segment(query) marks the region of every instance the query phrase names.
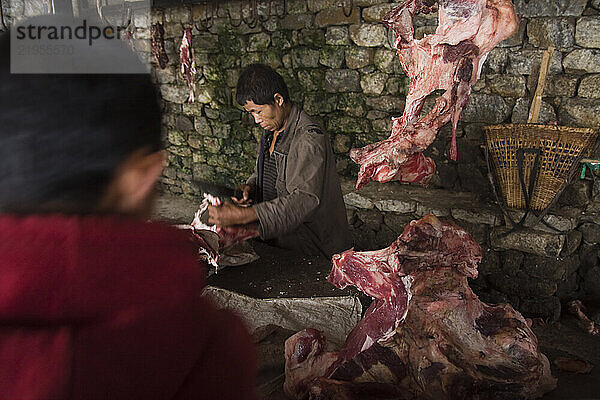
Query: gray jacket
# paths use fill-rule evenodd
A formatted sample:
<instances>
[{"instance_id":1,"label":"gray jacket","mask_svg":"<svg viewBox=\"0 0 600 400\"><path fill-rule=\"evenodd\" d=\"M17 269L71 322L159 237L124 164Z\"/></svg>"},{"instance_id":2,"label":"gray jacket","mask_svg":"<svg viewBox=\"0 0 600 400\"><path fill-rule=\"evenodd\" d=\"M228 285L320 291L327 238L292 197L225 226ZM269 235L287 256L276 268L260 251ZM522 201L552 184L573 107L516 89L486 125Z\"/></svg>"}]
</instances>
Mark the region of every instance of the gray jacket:
<instances>
[{"instance_id":1,"label":"gray jacket","mask_svg":"<svg viewBox=\"0 0 600 400\"><path fill-rule=\"evenodd\" d=\"M260 237L265 240L274 239L276 245L310 254L323 254L328 257L351 247L351 242L345 207L335 164L335 160L328 136L320 128L305 112L293 105L285 129L279 134L277 147L275 151L277 170L276 189L278 197L270 201L258 203L253 206L258 216ZM254 173L246 183L257 187L257 167Z\"/></svg>"}]
</instances>

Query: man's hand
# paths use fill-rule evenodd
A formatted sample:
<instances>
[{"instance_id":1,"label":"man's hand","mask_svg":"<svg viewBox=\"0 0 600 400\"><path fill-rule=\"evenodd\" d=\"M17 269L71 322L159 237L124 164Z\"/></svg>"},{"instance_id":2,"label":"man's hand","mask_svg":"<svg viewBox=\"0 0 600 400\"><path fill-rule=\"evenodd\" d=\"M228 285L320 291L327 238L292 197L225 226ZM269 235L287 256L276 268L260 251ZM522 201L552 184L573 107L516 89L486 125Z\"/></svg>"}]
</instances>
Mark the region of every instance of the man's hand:
<instances>
[{"instance_id":1,"label":"man's hand","mask_svg":"<svg viewBox=\"0 0 600 400\"><path fill-rule=\"evenodd\" d=\"M236 193L238 190L242 194L241 198L232 197L232 201L237 205L243 207L247 207L251 205L253 201L251 197L251 193L253 192L253 186L246 184L242 184L244 185L239 185L236 189Z\"/></svg>"},{"instance_id":2,"label":"man's hand","mask_svg":"<svg viewBox=\"0 0 600 400\"><path fill-rule=\"evenodd\" d=\"M225 227L233 225L244 225L256 221L258 217L255 211L252 207L240 207L228 202L220 206L208 206L209 217L208 224L213 224L219 227Z\"/></svg>"}]
</instances>

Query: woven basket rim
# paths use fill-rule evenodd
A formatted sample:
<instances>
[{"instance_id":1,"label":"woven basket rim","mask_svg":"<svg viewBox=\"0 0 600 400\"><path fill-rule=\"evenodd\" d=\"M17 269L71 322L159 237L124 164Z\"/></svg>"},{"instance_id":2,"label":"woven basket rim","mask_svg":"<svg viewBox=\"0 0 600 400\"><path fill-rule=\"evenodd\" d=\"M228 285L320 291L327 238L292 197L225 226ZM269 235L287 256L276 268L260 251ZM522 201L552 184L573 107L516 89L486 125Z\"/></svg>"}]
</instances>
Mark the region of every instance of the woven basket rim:
<instances>
[{"instance_id":1,"label":"woven basket rim","mask_svg":"<svg viewBox=\"0 0 600 400\"><path fill-rule=\"evenodd\" d=\"M586 132L594 132L598 129L589 127L577 127L557 125L538 124L518 123L512 123L510 124L503 124L489 125L483 126L483 129L518 128L531 128L550 129L558 131L561 130L568 130Z\"/></svg>"},{"instance_id":2,"label":"woven basket rim","mask_svg":"<svg viewBox=\"0 0 600 400\"><path fill-rule=\"evenodd\" d=\"M550 140L564 143L570 141L574 141L591 145L596 141L598 134L597 130L593 128L570 127L564 126L533 124L504 124L502 125L492 125L483 127L488 146L494 141L501 139L517 140L536 141L536 142Z\"/></svg>"}]
</instances>

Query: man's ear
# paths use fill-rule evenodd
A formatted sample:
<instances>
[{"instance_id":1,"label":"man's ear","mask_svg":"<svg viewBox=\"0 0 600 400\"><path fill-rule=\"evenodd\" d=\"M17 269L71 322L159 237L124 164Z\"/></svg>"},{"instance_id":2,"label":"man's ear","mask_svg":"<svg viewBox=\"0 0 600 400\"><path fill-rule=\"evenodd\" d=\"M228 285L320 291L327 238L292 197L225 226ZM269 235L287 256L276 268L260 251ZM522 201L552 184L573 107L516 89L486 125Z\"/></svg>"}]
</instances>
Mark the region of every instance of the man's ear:
<instances>
[{"instance_id":1,"label":"man's ear","mask_svg":"<svg viewBox=\"0 0 600 400\"><path fill-rule=\"evenodd\" d=\"M133 153L119 168L116 173L107 193L106 200L101 207L107 211L112 211L124 214L133 215L144 215L151 211L151 201L155 185L164 167L166 156L164 151L149 153L140 150Z\"/></svg>"},{"instance_id":2,"label":"man's ear","mask_svg":"<svg viewBox=\"0 0 600 400\"><path fill-rule=\"evenodd\" d=\"M281 94L277 93L274 95L274 99L275 103L276 104L281 107L284 103L284 100Z\"/></svg>"}]
</instances>

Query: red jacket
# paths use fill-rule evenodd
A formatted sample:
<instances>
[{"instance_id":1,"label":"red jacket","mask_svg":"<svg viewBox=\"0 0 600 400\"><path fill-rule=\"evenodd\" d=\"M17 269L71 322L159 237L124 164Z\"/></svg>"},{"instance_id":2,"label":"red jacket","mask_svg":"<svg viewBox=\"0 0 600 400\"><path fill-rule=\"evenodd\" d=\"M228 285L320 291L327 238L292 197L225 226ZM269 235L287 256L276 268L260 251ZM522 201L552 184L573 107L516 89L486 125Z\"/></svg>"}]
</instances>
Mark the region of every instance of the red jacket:
<instances>
[{"instance_id":1,"label":"red jacket","mask_svg":"<svg viewBox=\"0 0 600 400\"><path fill-rule=\"evenodd\" d=\"M240 320L229 312L219 311L200 296L204 283L204 270L195 260L195 255L187 236L166 225L106 217L33 216L26 217L0 216L0 398L4 400L51 399L219 399L255 399L255 356L250 336Z\"/></svg>"}]
</instances>

